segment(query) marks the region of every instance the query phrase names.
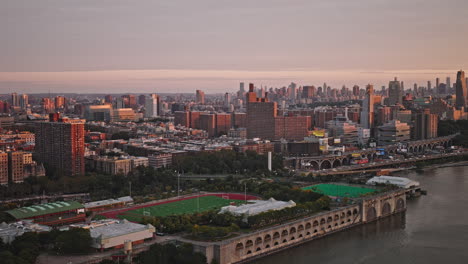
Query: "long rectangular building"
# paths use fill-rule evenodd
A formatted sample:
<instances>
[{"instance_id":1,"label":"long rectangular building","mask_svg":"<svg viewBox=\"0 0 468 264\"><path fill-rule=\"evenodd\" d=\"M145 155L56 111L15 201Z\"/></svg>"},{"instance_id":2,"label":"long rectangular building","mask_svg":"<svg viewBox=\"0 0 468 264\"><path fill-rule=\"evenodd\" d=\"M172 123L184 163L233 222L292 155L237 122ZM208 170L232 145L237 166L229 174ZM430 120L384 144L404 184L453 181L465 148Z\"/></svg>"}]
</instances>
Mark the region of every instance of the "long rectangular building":
<instances>
[{"instance_id":1,"label":"long rectangular building","mask_svg":"<svg viewBox=\"0 0 468 264\"><path fill-rule=\"evenodd\" d=\"M73 201L69 201L65 202L61 201L62 202L55 202L29 206L15 209L7 211L6 212L17 220L29 219L34 221L35 223L52 226L56 226L65 224L70 223L74 223L78 222L85 221L86 217L85 213L85 209L83 205L77 202Z\"/></svg>"}]
</instances>

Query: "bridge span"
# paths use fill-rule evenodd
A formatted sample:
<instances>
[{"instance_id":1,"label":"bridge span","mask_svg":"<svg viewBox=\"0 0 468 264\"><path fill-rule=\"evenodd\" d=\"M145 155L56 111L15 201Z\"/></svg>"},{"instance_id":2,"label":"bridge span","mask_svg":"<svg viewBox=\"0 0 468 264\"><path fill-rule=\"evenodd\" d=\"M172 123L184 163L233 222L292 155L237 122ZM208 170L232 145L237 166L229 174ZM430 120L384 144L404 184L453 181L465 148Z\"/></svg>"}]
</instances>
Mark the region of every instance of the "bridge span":
<instances>
[{"instance_id":1,"label":"bridge span","mask_svg":"<svg viewBox=\"0 0 468 264\"><path fill-rule=\"evenodd\" d=\"M361 155L356 158L367 158L371 162L377 159L379 151L376 149L383 149L390 155L395 155L400 145L396 144L394 145L383 146L378 148L372 148L347 152L340 155L307 156L297 156L284 158L285 166L297 170L320 170L336 168L338 167L351 165L353 160L356 159L355 155ZM408 153L415 154L422 154L435 149L439 146L446 148L451 146L453 139L456 135L452 135L450 136L442 137L424 140L405 142Z\"/></svg>"}]
</instances>

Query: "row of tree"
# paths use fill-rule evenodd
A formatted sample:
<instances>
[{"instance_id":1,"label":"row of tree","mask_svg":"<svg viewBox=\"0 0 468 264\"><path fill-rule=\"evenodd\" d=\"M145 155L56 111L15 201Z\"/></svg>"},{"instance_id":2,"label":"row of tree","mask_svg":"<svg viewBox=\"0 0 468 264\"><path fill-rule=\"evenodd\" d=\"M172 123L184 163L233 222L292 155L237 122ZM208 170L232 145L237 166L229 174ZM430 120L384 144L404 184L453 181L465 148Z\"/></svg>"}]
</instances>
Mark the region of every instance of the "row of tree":
<instances>
[{"instance_id":1,"label":"row of tree","mask_svg":"<svg viewBox=\"0 0 468 264\"><path fill-rule=\"evenodd\" d=\"M10 244L4 244L0 238L0 263L11 264L26 264L35 263L36 259L41 252L46 251L52 252L55 254L85 254L91 250L91 245L92 239L90 236L89 230L78 228L62 231L54 230L50 232L39 233L29 232L18 237Z\"/></svg>"}]
</instances>

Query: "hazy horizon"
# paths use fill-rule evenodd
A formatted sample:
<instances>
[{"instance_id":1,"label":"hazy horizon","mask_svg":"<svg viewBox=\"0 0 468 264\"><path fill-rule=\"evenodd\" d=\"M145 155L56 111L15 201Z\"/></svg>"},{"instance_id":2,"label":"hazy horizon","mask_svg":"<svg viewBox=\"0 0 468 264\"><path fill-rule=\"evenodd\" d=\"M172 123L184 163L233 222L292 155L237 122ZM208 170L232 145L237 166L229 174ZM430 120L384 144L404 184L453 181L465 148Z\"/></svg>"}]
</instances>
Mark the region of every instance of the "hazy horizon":
<instances>
[{"instance_id":1,"label":"hazy horizon","mask_svg":"<svg viewBox=\"0 0 468 264\"><path fill-rule=\"evenodd\" d=\"M293 83L321 86L325 82L334 87L373 84L378 89L396 77L404 81L406 88L412 87L415 82L424 87L430 79L434 85L437 76L443 84L448 75L454 83L457 70L468 68L468 53L464 51L468 42L468 34L463 34L468 23L468 2L460 0L441 1L437 0L330 0L326 1L300 0L254 0L246 1L212 0L189 1L179 0L164 1L92 0L71 1L67 0L0 0L0 33L2 40L0 47L0 93L19 92L23 93L58 92L108 93L139 92L193 92L200 88L207 93L232 92L238 89L239 82L254 82L257 86L280 87Z\"/></svg>"}]
</instances>

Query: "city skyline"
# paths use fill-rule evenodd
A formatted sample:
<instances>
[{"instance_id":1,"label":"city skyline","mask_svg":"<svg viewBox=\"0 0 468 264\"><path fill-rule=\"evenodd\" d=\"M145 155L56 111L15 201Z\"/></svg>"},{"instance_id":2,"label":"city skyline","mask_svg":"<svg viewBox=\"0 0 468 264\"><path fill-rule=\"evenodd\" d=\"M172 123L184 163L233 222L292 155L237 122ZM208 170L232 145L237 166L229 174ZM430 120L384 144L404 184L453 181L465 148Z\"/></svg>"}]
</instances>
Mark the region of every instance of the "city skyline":
<instances>
[{"instance_id":1,"label":"city skyline","mask_svg":"<svg viewBox=\"0 0 468 264\"><path fill-rule=\"evenodd\" d=\"M125 0L107 1L81 1L77 2L49 0L45 1L6 1L0 11L0 33L4 41L0 50L0 94L15 91L29 93L54 91L59 92L75 92L78 88L81 92L90 93L100 88L104 92L163 92L168 89L180 92L191 92L199 88L209 93L236 89L239 81L262 83L269 86L280 87L292 81L306 85L317 85L325 81L335 87L372 84L377 88L388 83L395 76L409 84L415 82L422 84L439 77L445 81L447 74L467 67L468 54L459 52L468 38L458 30L468 24L468 18L462 12L468 8L468 2L455 0L445 1L375 1L363 0L350 2L341 0L327 1L223 1L203 0L195 4L190 1L159 2L144 0L136 4ZM440 73L421 76L413 71ZM450 74L452 81L456 77Z\"/></svg>"}]
</instances>

